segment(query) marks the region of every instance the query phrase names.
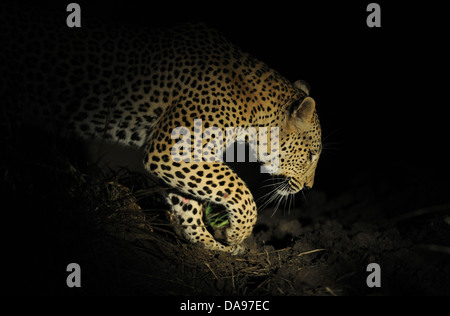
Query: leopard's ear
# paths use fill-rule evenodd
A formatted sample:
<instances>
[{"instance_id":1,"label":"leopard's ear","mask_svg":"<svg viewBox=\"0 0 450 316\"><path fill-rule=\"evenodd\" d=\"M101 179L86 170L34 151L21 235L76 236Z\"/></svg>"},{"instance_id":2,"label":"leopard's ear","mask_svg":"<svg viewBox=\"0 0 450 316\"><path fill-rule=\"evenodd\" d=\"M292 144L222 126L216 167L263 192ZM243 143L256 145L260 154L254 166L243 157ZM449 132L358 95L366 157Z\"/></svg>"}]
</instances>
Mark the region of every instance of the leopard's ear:
<instances>
[{"instance_id":1,"label":"leopard's ear","mask_svg":"<svg viewBox=\"0 0 450 316\"><path fill-rule=\"evenodd\" d=\"M305 81L301 80L298 80L294 82L294 87L302 91L307 95L305 96L309 96L310 88L309 84Z\"/></svg>"},{"instance_id":2,"label":"leopard's ear","mask_svg":"<svg viewBox=\"0 0 450 316\"><path fill-rule=\"evenodd\" d=\"M298 118L302 121L306 123L308 123L312 122L312 120L316 105L314 100L310 97L306 97L294 112L294 117Z\"/></svg>"}]
</instances>

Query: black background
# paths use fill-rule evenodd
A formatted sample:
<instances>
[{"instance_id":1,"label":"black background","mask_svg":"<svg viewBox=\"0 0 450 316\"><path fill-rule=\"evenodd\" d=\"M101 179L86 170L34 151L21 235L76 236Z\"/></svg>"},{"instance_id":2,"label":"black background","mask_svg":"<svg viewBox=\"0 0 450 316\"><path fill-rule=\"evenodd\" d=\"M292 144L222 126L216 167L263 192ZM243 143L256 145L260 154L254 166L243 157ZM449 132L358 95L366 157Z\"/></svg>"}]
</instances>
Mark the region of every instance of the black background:
<instances>
[{"instance_id":1,"label":"black background","mask_svg":"<svg viewBox=\"0 0 450 316\"><path fill-rule=\"evenodd\" d=\"M324 192L329 196L338 196L359 181L369 185L392 185L402 192L402 211L448 202L449 175L448 158L448 100L446 95L448 79L448 54L445 9L440 2L427 2L421 5L409 2L376 1L381 7L381 28L368 28L366 7L371 1L279 1L275 2L225 1L193 2L163 1L78 1L81 7L82 25L84 19L99 19L116 24L131 24L145 26L168 26L189 21L202 21L220 30L229 40L266 63L292 81L304 79L311 85L311 95L316 101L324 138L324 149L316 175L315 189ZM29 4L58 12L61 17L61 25L65 26L67 0ZM413 195L419 191L412 187L429 187L442 187L437 195L430 194L419 199ZM416 183L408 183L412 178Z\"/></svg>"}]
</instances>

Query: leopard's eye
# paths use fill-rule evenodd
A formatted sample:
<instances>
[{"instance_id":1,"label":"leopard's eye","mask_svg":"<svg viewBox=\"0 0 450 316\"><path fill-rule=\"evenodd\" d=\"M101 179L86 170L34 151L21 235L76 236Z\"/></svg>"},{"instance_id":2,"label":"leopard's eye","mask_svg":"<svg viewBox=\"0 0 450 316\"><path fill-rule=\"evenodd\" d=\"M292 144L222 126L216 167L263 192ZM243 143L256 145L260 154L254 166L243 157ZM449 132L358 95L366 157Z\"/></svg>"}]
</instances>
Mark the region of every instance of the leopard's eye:
<instances>
[{"instance_id":1,"label":"leopard's eye","mask_svg":"<svg viewBox=\"0 0 450 316\"><path fill-rule=\"evenodd\" d=\"M315 152L310 150L308 153L308 160L311 162L316 159L319 153L320 152Z\"/></svg>"}]
</instances>

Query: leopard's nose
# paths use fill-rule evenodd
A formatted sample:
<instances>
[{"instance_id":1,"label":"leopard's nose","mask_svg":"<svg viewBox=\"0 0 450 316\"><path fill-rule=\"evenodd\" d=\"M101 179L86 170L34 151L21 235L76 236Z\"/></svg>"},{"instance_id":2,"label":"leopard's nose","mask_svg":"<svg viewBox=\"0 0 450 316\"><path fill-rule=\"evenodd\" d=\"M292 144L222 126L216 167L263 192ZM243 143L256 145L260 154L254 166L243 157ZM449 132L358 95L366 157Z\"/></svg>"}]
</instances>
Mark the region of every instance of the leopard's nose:
<instances>
[{"instance_id":1,"label":"leopard's nose","mask_svg":"<svg viewBox=\"0 0 450 316\"><path fill-rule=\"evenodd\" d=\"M312 187L309 186L305 183L303 187L303 190L307 191L305 190L310 190Z\"/></svg>"}]
</instances>

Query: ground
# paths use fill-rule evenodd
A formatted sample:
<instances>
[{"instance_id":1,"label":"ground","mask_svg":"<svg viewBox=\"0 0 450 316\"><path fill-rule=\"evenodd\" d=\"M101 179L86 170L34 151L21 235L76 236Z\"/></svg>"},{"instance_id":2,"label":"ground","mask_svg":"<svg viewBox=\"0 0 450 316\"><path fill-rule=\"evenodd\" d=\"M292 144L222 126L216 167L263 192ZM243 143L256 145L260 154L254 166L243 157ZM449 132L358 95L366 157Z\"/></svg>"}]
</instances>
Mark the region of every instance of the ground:
<instances>
[{"instance_id":1,"label":"ground","mask_svg":"<svg viewBox=\"0 0 450 316\"><path fill-rule=\"evenodd\" d=\"M295 207L279 209L274 215L270 207L260 212L258 221L253 234L245 243L249 250L247 254L239 256L205 250L200 246L190 244L177 235L166 206L159 196L165 192L162 187L150 185L146 176L125 170L99 171L96 166L81 163L81 167L56 150L48 148L49 156L36 160L16 157L3 171L3 191L6 195L5 205L11 205L6 222L18 228L7 230L9 273L12 282L8 287L11 292L34 294L103 294L126 295L136 294L155 295L274 295L448 295L450 278L449 252L450 228L449 205L443 193L447 189L437 182L433 184L428 180L440 178L434 173L417 174L405 167L397 171L399 182L383 180L383 174L374 169L355 174L339 192L331 194L319 187L299 196ZM78 289L67 288L65 281L68 274L65 269L70 262L78 262L82 271L82 287ZM366 270L368 264L375 262L381 266L381 288L368 288L366 281L369 274ZM430 183L426 188L418 183Z\"/></svg>"}]
</instances>

